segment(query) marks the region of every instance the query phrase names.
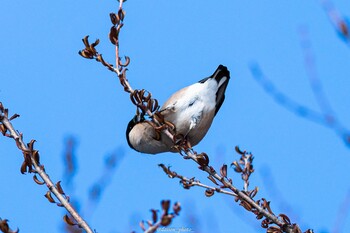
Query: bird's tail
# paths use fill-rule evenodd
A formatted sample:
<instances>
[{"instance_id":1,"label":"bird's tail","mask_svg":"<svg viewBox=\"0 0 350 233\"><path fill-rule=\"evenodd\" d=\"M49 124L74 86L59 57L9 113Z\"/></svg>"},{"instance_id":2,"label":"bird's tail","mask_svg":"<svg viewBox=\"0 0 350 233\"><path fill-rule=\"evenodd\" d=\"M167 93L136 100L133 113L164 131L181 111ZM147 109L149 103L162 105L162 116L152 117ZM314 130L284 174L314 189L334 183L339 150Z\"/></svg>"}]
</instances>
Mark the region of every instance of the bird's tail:
<instances>
[{"instance_id":1,"label":"bird's tail","mask_svg":"<svg viewBox=\"0 0 350 233\"><path fill-rule=\"evenodd\" d=\"M224 101L226 88L228 84L230 77L230 73L226 67L222 65L219 65L217 69L211 77L212 78L213 78L217 81L218 85L218 89L216 95L216 108L215 115L219 110Z\"/></svg>"},{"instance_id":2,"label":"bird's tail","mask_svg":"<svg viewBox=\"0 0 350 233\"><path fill-rule=\"evenodd\" d=\"M220 82L223 77L227 77L226 78L225 82L227 86L227 84L230 78L230 73L227 68L226 66L220 65L219 65L215 72L213 74L210 78L216 78L214 79L218 82L219 86L221 86Z\"/></svg>"}]
</instances>

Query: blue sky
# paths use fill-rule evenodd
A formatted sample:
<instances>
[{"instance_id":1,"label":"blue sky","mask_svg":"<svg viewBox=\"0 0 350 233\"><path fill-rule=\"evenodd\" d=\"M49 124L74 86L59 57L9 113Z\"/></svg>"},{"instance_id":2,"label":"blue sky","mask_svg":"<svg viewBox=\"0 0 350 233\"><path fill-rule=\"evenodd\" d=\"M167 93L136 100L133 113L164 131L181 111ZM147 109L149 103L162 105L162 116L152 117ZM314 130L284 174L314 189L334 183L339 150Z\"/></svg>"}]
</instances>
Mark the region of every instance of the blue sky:
<instances>
[{"instance_id":1,"label":"blue sky","mask_svg":"<svg viewBox=\"0 0 350 233\"><path fill-rule=\"evenodd\" d=\"M226 92L226 99L205 139L196 147L196 151L204 151L209 155L214 166L218 168L224 163L229 164L239 156L233 151L236 145L253 153L255 157L254 164L256 170L251 179L251 186L260 188L257 198L264 197L269 200L275 213L285 213L304 230L311 227L317 232L333 232L340 207L350 192L348 168L350 163L350 149L333 130L295 115L275 102L254 79L249 67L255 62L280 91L293 100L317 111L319 107L311 89L306 71L300 29L306 28L318 77L322 81L324 92L338 118L344 126L350 128L349 74L350 48L338 35L319 1L198 1L141 1L129 0L124 5L126 17L120 38L121 54L132 58L127 77L134 88L147 89L162 103L175 91L210 75L219 64L226 65L231 72L231 80ZM228 197L218 194L208 199L201 188L183 190L176 180L168 179L156 165L162 162L186 177L195 177L205 183L210 183L194 163L183 159L177 154L143 155L129 149L125 137L125 127L136 111L114 75L96 62L81 58L77 52L83 48L81 40L87 34L92 39L100 38L98 49L107 61L114 61L114 47L109 43L108 34L110 26L109 13L117 10L118 1L52 1L4 1L0 10L1 43L0 70L0 100L9 110L22 116L14 121L15 129L24 133L25 140L36 139L42 162L54 181L62 180L64 143L67 137L74 136L78 142L77 151L79 169L74 181L74 197L80 200L82 206L86 205L89 188L102 175L104 158L115 151L123 155L98 205L88 220L95 230L107 233L140 231L137 222L152 217L148 209L160 207L160 200L169 199L183 203L183 211L174 223L174 227L191 227L197 232L264 232L252 214L246 212ZM19 171L23 159L13 141L3 137L0 140L0 169L2 178L0 196L0 217L10 219L11 226L20 228L21 232L61 232L63 210L52 205L43 196L47 190L33 182L31 175L21 175ZM332 3L345 16L350 15L350 5L348 1L338 0ZM229 174L238 188L243 186L238 175L231 170ZM349 232L350 219L346 216L340 232ZM190 221L194 215L198 221L195 226Z\"/></svg>"}]
</instances>

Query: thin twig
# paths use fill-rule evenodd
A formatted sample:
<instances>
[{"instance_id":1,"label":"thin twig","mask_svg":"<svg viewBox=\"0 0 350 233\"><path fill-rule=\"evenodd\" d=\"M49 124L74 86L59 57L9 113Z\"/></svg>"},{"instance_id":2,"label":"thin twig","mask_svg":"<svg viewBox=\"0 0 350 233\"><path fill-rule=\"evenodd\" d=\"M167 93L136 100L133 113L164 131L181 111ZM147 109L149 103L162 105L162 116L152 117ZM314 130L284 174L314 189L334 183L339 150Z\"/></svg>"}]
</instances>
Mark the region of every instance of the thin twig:
<instances>
[{"instance_id":1,"label":"thin twig","mask_svg":"<svg viewBox=\"0 0 350 233\"><path fill-rule=\"evenodd\" d=\"M235 193L231 192L221 189L210 186L202 183L198 181L194 181L190 183L193 184L191 185L197 186L208 189L213 190L217 191L216 192L232 196L236 197L237 195ZM184 176L184 181L189 181L189 179L185 177Z\"/></svg>"},{"instance_id":2,"label":"thin twig","mask_svg":"<svg viewBox=\"0 0 350 233\"><path fill-rule=\"evenodd\" d=\"M143 232L146 233L153 233L157 231L157 230L161 225L161 220L158 221L158 222L150 227L145 231Z\"/></svg>"},{"instance_id":3,"label":"thin twig","mask_svg":"<svg viewBox=\"0 0 350 233\"><path fill-rule=\"evenodd\" d=\"M170 208L170 201L168 200L163 200L161 201L162 213L160 217L158 213L160 211L153 209L152 210L152 220L147 221L148 227L146 230L145 224L144 220L140 222L140 226L145 233L151 233L156 232L159 227L165 227L169 226L172 222L173 219L178 216L181 210L181 206L180 203L176 202L172 205L172 211L171 213L169 212Z\"/></svg>"},{"instance_id":4,"label":"thin twig","mask_svg":"<svg viewBox=\"0 0 350 233\"><path fill-rule=\"evenodd\" d=\"M238 196L234 193L220 188L214 187L204 184L201 182L192 178L191 179L184 176L180 175L177 173L170 170L170 167L167 167L163 164L159 164L159 166L163 168L164 172L171 178L176 178L180 179L180 182L185 189L188 189L193 186L197 186L200 187L208 189L206 190L211 190L216 192L232 196L236 197Z\"/></svg>"},{"instance_id":5,"label":"thin twig","mask_svg":"<svg viewBox=\"0 0 350 233\"><path fill-rule=\"evenodd\" d=\"M210 175L214 177L216 180L220 182L231 190L241 199L247 202L252 206L255 208L266 217L272 221L277 225L280 226L284 226L284 223L281 221L275 216L271 214L260 206L246 194L235 187L229 182L226 181L224 177L220 176L216 171L212 169L208 166L201 168ZM191 157L192 160L199 164L197 160L192 158L193 155L189 152L186 154ZM289 233L293 233L292 229L288 227L285 232Z\"/></svg>"},{"instance_id":6,"label":"thin twig","mask_svg":"<svg viewBox=\"0 0 350 233\"><path fill-rule=\"evenodd\" d=\"M22 135L17 132L14 128L12 124L9 120L6 115L2 114L0 116L0 122L2 123L9 133L9 137L13 138L16 141L18 148L24 152L29 153L32 165L34 166L35 171L42 179L45 183L48 188L56 197L62 205L71 215L77 223L77 225L84 229L88 233L93 233L93 231L85 221L75 210L67 200L60 192L56 187L47 174L42 166L40 166L34 158L32 152L27 145L23 142ZM1 103L0 101L0 105L2 105Z\"/></svg>"}]
</instances>

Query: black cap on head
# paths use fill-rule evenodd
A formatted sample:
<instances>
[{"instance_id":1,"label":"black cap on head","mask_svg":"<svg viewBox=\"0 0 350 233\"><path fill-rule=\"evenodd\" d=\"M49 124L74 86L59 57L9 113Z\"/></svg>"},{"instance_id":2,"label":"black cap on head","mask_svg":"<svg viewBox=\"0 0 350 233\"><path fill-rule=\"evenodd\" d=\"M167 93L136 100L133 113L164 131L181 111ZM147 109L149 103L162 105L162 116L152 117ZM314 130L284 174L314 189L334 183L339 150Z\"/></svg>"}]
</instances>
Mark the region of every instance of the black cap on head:
<instances>
[{"instance_id":1,"label":"black cap on head","mask_svg":"<svg viewBox=\"0 0 350 233\"><path fill-rule=\"evenodd\" d=\"M126 137L128 144L131 148L135 150L135 149L131 144L129 138L129 134L130 132L136 124L141 123L145 121L144 114L136 114L130 121L127 126L126 133Z\"/></svg>"}]
</instances>

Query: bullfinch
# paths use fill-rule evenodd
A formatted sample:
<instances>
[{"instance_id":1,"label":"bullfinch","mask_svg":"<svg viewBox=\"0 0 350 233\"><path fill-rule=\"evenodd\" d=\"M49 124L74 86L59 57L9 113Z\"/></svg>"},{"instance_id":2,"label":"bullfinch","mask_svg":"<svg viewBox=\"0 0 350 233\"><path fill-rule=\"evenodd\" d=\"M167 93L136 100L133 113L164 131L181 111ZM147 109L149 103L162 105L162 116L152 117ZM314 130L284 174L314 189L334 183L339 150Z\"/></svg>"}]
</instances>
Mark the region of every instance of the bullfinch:
<instances>
[{"instance_id":1,"label":"bullfinch","mask_svg":"<svg viewBox=\"0 0 350 233\"><path fill-rule=\"evenodd\" d=\"M164 120L173 123L175 127L176 134L182 134L191 146L195 146L203 139L210 127L225 98L225 93L230 77L230 73L226 66L220 65L211 76L201 80L174 93L164 104L160 109L160 113L164 116ZM130 147L138 152L150 154L156 154L166 152L178 152L174 147L174 141L162 132L159 135L151 125L146 122L143 114L134 117L129 123L127 127L126 134L127 141Z\"/></svg>"}]
</instances>

